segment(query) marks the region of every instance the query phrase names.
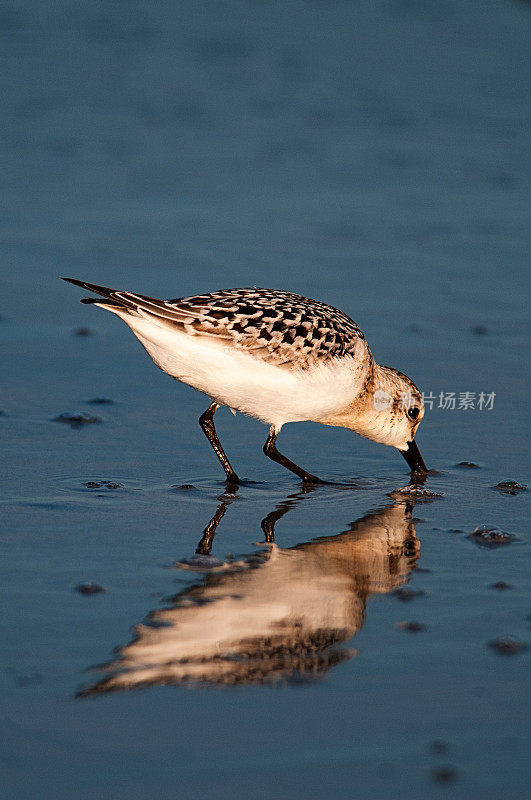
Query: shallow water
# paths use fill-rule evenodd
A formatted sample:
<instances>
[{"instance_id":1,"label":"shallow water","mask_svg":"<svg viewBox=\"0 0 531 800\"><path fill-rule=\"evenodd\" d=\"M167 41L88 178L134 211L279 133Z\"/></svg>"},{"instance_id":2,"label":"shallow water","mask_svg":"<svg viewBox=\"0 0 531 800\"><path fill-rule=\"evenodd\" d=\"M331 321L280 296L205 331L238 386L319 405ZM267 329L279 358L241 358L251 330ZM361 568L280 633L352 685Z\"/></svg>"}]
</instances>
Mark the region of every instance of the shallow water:
<instances>
[{"instance_id":1,"label":"shallow water","mask_svg":"<svg viewBox=\"0 0 531 800\"><path fill-rule=\"evenodd\" d=\"M9 798L195 798L199 796L277 798L525 798L527 793L525 677L529 668L529 619L528 492L508 493L492 488L506 480L529 483L525 314L526 266L526 65L529 11L525 3L394 2L253 4L179 3L74 5L22 2L3 13L2 238L1 530L4 635L2 648L4 784ZM304 492L296 478L262 456L265 426L221 410L215 419L221 439L244 482L237 492L226 491L219 465L196 423L208 400L157 371L126 327L100 310L79 305L80 291L57 280L63 274L155 295L172 297L236 285L265 285L297 291L340 306L363 328L377 360L405 371L433 400L417 437L425 461L439 472L422 487L440 497L411 496L405 464L397 453L340 430L303 423L285 427L279 449L330 483ZM439 393L474 393L474 409L439 409ZM513 535L499 542L469 535L481 525ZM89 425L58 422L61 414L99 418ZM492 409L477 407L480 393L494 396Z\"/></svg>"}]
</instances>

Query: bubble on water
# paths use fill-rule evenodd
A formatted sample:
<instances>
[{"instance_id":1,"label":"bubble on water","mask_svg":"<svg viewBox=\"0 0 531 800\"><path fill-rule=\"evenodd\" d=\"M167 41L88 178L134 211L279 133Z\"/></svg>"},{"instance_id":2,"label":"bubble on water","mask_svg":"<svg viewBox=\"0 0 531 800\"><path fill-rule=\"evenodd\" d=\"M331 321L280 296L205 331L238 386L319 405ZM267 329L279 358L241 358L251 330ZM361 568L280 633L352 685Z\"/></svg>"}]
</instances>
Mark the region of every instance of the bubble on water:
<instances>
[{"instance_id":1,"label":"bubble on water","mask_svg":"<svg viewBox=\"0 0 531 800\"><path fill-rule=\"evenodd\" d=\"M499 483L492 488L505 494L516 495L522 492L527 490L527 485L521 485L514 481L506 480Z\"/></svg>"},{"instance_id":2,"label":"bubble on water","mask_svg":"<svg viewBox=\"0 0 531 800\"><path fill-rule=\"evenodd\" d=\"M489 528L484 525L475 528L468 536L468 538L476 542L479 546L490 547L494 547L511 543L516 539L515 535L504 531L495 527Z\"/></svg>"},{"instance_id":3,"label":"bubble on water","mask_svg":"<svg viewBox=\"0 0 531 800\"><path fill-rule=\"evenodd\" d=\"M86 595L91 595L103 593L105 592L105 589L100 585L96 583L90 582L77 585L74 589L81 594Z\"/></svg>"},{"instance_id":4,"label":"bubble on water","mask_svg":"<svg viewBox=\"0 0 531 800\"><path fill-rule=\"evenodd\" d=\"M73 428L78 428L88 424L98 424L102 422L101 418L89 414L85 412L64 412L53 419L53 421L68 424Z\"/></svg>"},{"instance_id":5,"label":"bubble on water","mask_svg":"<svg viewBox=\"0 0 531 800\"><path fill-rule=\"evenodd\" d=\"M515 655L528 649L528 645L512 637L507 636L494 639L488 642L488 646L499 654L504 655Z\"/></svg>"},{"instance_id":6,"label":"bubble on water","mask_svg":"<svg viewBox=\"0 0 531 800\"><path fill-rule=\"evenodd\" d=\"M396 623L396 627L400 630L413 633L418 633L426 630L427 629L424 624L417 621L403 621Z\"/></svg>"}]
</instances>

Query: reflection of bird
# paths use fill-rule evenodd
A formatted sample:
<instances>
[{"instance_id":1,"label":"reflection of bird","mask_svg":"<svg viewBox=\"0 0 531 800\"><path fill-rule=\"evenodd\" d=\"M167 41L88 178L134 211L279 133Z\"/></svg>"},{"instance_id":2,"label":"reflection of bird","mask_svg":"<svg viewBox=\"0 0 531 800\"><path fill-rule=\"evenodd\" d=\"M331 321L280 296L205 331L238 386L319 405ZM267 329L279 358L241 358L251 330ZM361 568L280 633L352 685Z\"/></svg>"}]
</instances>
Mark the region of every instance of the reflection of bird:
<instances>
[{"instance_id":1,"label":"reflection of bird","mask_svg":"<svg viewBox=\"0 0 531 800\"><path fill-rule=\"evenodd\" d=\"M262 289L236 289L172 300L161 300L70 279L64 279L101 295L105 299L87 298L81 302L96 304L116 314L129 326L158 366L173 377L207 394L213 402L199 420L230 481L236 483L238 479L218 439L213 420L214 413L222 404L255 417L270 425L270 433L264 448L265 454L306 481L318 482L317 478L295 464L276 450L276 439L284 423L299 421L314 421L327 425L344 427L372 440L399 448L413 472L426 473L426 468L413 438L424 414L423 400L415 384L398 370L376 364L362 332L349 316L330 306L292 293Z\"/></svg>"},{"instance_id":2,"label":"reflection of bird","mask_svg":"<svg viewBox=\"0 0 531 800\"><path fill-rule=\"evenodd\" d=\"M342 534L320 538L285 550L271 544L269 551L250 556L237 565L224 565L221 571L210 573L202 581L174 597L172 607L152 612L145 623L136 627L134 640L119 651L119 658L105 668L110 675L81 691L81 695L160 684L195 682L219 684L262 683L319 676L354 653L339 646L355 634L363 624L367 599L372 593L388 593L404 582L418 557L420 548L411 519L411 508L400 502L363 517Z\"/></svg>"}]
</instances>

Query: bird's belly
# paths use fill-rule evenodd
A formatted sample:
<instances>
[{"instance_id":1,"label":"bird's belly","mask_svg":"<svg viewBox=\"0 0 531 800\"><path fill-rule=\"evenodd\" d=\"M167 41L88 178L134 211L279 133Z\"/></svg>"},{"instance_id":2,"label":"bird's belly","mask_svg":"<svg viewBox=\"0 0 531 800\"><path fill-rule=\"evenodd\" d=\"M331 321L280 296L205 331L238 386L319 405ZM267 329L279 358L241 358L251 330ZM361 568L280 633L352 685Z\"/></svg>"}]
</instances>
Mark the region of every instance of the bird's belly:
<instances>
[{"instance_id":1,"label":"bird's belly","mask_svg":"<svg viewBox=\"0 0 531 800\"><path fill-rule=\"evenodd\" d=\"M311 420L317 421L338 411L353 401L360 391L364 376L356 369L352 359L338 359L313 368L298 371L272 365L229 346L225 347L206 336L192 336L165 325L157 325L140 317L123 316L124 320L133 331L156 364L166 373L206 394L219 403L257 418L264 422L278 426L288 422Z\"/></svg>"}]
</instances>

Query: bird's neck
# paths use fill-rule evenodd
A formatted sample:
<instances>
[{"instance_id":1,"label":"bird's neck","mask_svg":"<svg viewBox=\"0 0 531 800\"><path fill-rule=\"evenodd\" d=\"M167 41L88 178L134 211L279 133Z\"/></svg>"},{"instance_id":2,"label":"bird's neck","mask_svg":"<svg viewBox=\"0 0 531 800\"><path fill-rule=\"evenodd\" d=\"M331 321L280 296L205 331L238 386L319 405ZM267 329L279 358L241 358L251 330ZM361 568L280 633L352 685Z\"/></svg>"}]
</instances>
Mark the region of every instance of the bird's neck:
<instances>
[{"instance_id":1,"label":"bird's neck","mask_svg":"<svg viewBox=\"0 0 531 800\"><path fill-rule=\"evenodd\" d=\"M372 379L372 389L373 393L378 390L386 392L393 397L397 396L403 387L403 377L395 369L374 363L371 379Z\"/></svg>"},{"instance_id":2,"label":"bird's neck","mask_svg":"<svg viewBox=\"0 0 531 800\"><path fill-rule=\"evenodd\" d=\"M344 427L372 440L387 443L387 433L384 419L388 414L381 414L392 407L400 387L400 378L394 370L377 364L373 361L368 372L367 377L359 394L354 401L325 421L328 425Z\"/></svg>"}]
</instances>

